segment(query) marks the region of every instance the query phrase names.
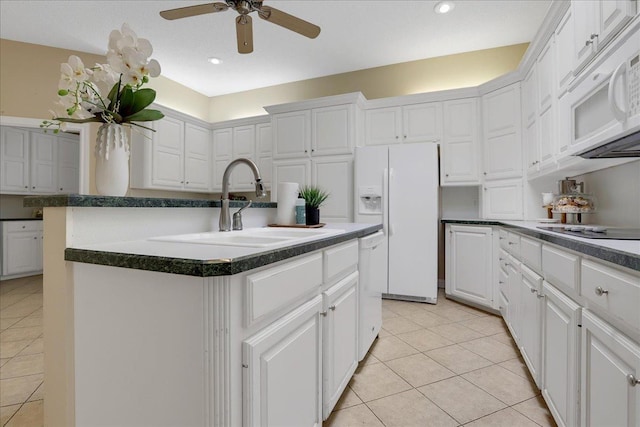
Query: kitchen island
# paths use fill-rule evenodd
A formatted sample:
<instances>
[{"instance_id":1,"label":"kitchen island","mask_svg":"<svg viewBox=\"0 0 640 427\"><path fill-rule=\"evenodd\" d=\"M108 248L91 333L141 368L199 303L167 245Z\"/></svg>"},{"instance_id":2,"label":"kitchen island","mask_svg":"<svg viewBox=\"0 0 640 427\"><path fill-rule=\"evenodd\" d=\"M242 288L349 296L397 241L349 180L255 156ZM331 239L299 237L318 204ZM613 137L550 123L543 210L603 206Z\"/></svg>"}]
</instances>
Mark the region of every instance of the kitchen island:
<instances>
[{"instance_id":1,"label":"kitchen island","mask_svg":"<svg viewBox=\"0 0 640 427\"><path fill-rule=\"evenodd\" d=\"M358 238L374 233L381 225L345 224L327 225L321 235L264 246L234 246L154 239L160 236L191 235L217 229L219 209L214 202L80 196L27 198L27 206L44 207L44 322L46 394L45 425L191 426L264 425L319 425L332 409L357 366ZM268 203L244 211L244 229L258 229L273 221L276 205Z\"/></svg>"}]
</instances>

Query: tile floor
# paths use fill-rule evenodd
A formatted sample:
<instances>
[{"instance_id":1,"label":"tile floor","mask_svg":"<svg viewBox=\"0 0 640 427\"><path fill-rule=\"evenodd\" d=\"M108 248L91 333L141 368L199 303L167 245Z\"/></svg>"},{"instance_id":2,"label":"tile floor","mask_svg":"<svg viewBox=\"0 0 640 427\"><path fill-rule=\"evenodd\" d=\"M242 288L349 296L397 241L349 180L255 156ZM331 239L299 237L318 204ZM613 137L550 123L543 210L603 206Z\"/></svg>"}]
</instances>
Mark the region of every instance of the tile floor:
<instances>
[{"instance_id":1,"label":"tile floor","mask_svg":"<svg viewBox=\"0 0 640 427\"><path fill-rule=\"evenodd\" d=\"M436 305L383 300L383 329L367 357L362 361L348 387L325 426L421 426L493 426L518 427L555 426L554 422L539 392L533 383L501 318L446 299L441 294ZM0 427L35 427L43 424L42 275L0 282Z\"/></svg>"}]
</instances>

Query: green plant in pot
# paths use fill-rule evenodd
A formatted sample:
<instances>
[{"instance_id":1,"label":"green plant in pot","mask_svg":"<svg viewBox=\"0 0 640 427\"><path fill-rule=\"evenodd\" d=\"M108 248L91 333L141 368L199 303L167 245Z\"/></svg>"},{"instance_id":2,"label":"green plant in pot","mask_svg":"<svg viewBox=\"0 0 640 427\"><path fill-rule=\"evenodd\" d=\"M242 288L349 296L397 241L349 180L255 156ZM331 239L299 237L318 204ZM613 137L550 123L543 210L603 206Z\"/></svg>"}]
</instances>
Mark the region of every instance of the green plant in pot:
<instances>
[{"instance_id":1,"label":"green plant in pot","mask_svg":"<svg viewBox=\"0 0 640 427\"><path fill-rule=\"evenodd\" d=\"M317 187L313 186L303 186L300 190L300 194L305 201L306 225L315 225L319 224L319 208L326 200L330 194Z\"/></svg>"}]
</instances>

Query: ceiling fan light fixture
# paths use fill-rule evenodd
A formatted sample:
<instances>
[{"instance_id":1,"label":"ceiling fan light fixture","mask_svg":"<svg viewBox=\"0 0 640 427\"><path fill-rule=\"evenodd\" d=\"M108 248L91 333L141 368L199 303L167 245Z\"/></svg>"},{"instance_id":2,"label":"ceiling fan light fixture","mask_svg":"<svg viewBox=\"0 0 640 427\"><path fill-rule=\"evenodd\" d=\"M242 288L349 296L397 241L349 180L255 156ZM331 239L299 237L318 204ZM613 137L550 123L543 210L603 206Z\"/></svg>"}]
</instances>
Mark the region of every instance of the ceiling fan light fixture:
<instances>
[{"instance_id":1,"label":"ceiling fan light fixture","mask_svg":"<svg viewBox=\"0 0 640 427\"><path fill-rule=\"evenodd\" d=\"M221 64L223 62L220 58L214 57L210 57L206 60L212 64L217 65Z\"/></svg>"},{"instance_id":2,"label":"ceiling fan light fixture","mask_svg":"<svg viewBox=\"0 0 640 427\"><path fill-rule=\"evenodd\" d=\"M434 11L438 14L445 14L452 11L455 7L454 3L450 1L444 1L437 3L434 8Z\"/></svg>"}]
</instances>

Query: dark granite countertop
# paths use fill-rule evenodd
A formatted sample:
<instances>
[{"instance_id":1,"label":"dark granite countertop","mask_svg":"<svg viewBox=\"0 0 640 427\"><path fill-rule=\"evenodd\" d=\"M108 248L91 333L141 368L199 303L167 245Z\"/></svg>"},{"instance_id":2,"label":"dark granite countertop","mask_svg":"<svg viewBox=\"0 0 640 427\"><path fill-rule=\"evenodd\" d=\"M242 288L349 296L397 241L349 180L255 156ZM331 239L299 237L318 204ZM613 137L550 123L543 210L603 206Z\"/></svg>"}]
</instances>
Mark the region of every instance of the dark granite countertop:
<instances>
[{"instance_id":1,"label":"dark granite countertop","mask_svg":"<svg viewBox=\"0 0 640 427\"><path fill-rule=\"evenodd\" d=\"M371 234L383 228L381 224L372 225L368 224L328 224L330 228L346 229L344 233L331 235L327 237L312 241L270 250L259 250L237 257L210 259L192 259L142 254L134 250L129 253L117 250L115 246L106 246L100 250L96 250L85 248L66 248L65 253L65 260L70 261L167 273L185 275L207 277L212 276L233 275L307 253ZM127 242L123 242L120 247L127 248ZM147 242L138 242L143 246Z\"/></svg>"},{"instance_id":2,"label":"dark granite countertop","mask_svg":"<svg viewBox=\"0 0 640 427\"><path fill-rule=\"evenodd\" d=\"M36 196L29 196L24 198L23 206L28 207L40 208L47 207L116 207L167 208L180 207L196 208L200 207L205 208L218 208L222 206L220 200L187 199L167 198L129 197L98 196L93 195L70 194L66 195ZM251 208L276 208L278 203L272 202L265 202L257 200L252 202ZM230 201L230 207L243 207L248 201Z\"/></svg>"},{"instance_id":3,"label":"dark granite countertop","mask_svg":"<svg viewBox=\"0 0 640 427\"><path fill-rule=\"evenodd\" d=\"M13 221L40 221L44 220L42 218L26 217L24 218L1 218L0 221L6 221L4 222Z\"/></svg>"},{"instance_id":4,"label":"dark granite countertop","mask_svg":"<svg viewBox=\"0 0 640 427\"><path fill-rule=\"evenodd\" d=\"M640 249L640 242L634 241L602 240L579 238L558 233L537 229L535 225L541 225L546 226L549 224L537 224L531 221L508 221L473 219L442 219L441 223L477 225L500 226L531 237L554 244L558 246L637 271L640 271L640 254L637 250ZM633 247L637 249L626 250L624 249Z\"/></svg>"}]
</instances>

